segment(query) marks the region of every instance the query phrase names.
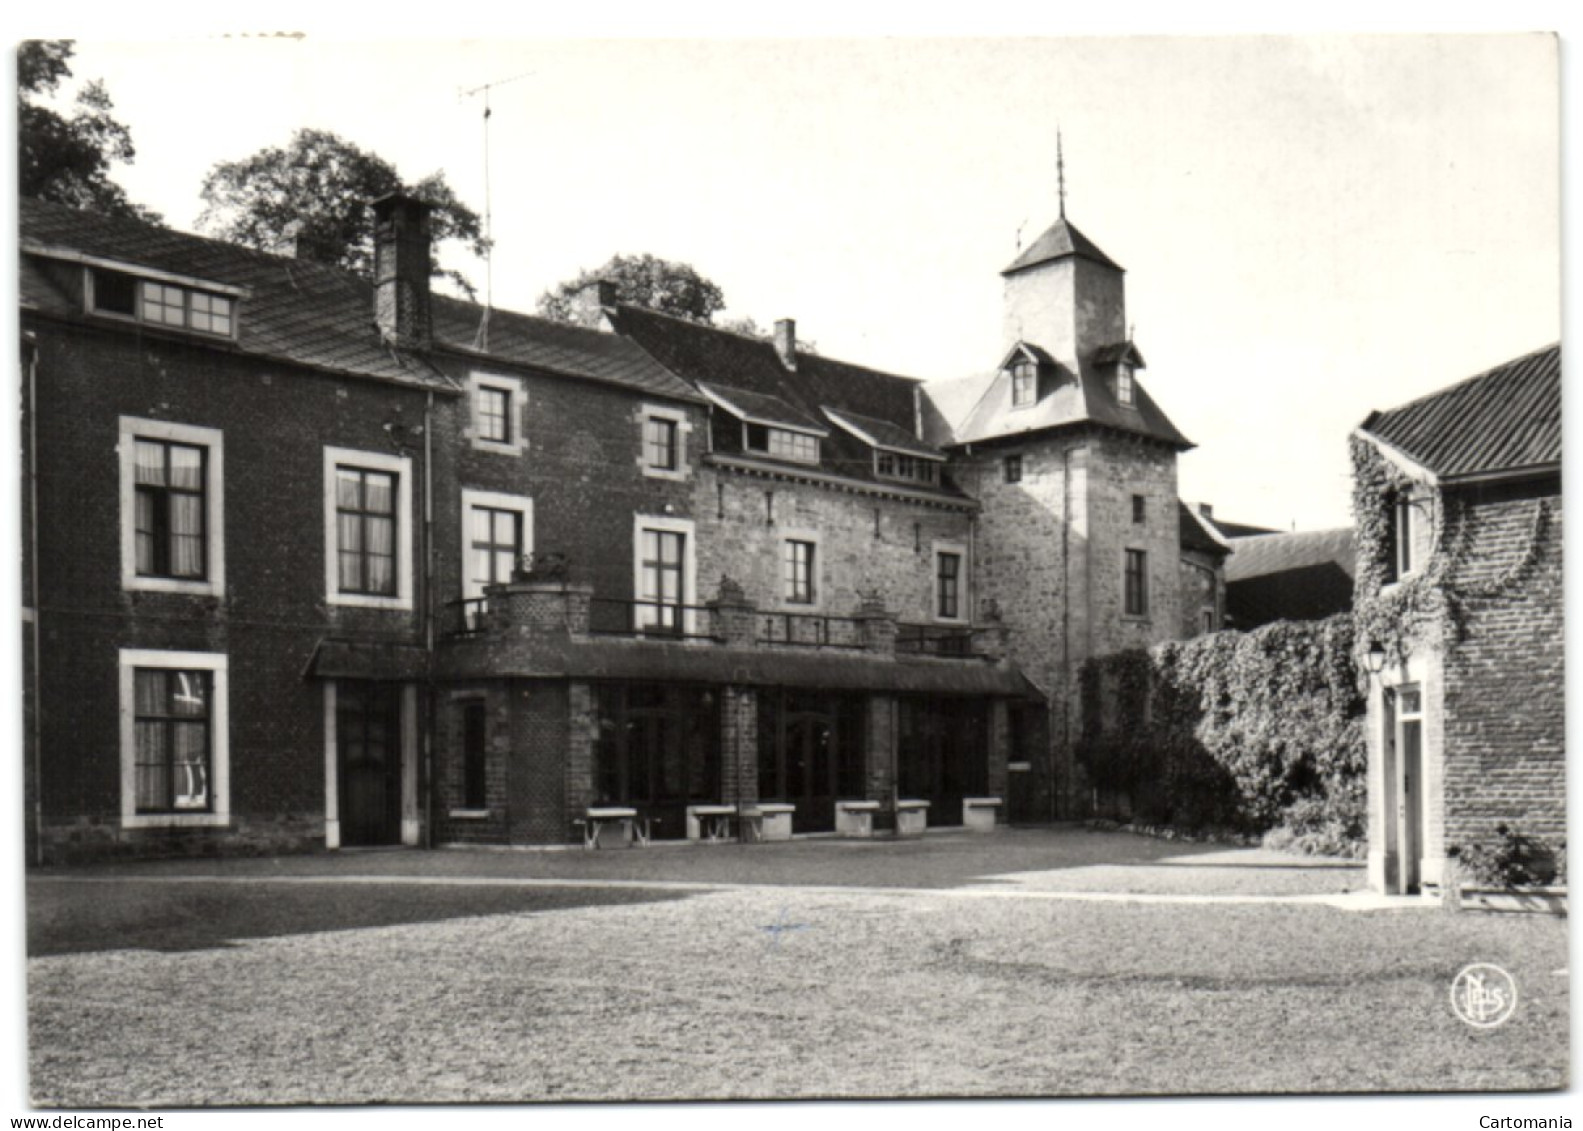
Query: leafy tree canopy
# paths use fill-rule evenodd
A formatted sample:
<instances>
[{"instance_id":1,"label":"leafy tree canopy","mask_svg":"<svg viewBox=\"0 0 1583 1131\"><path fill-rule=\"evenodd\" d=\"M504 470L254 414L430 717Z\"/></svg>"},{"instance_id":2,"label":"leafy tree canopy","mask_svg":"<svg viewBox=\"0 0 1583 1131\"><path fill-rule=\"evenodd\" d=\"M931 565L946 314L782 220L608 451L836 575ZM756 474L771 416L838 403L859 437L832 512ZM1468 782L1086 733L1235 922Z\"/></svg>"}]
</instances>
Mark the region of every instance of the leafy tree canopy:
<instances>
[{"instance_id":1,"label":"leafy tree canopy","mask_svg":"<svg viewBox=\"0 0 1583 1131\"><path fill-rule=\"evenodd\" d=\"M687 264L644 255L615 255L599 269L584 271L541 295L538 301L540 315L559 321L574 322L580 319L574 296L592 283L603 280L615 285L619 301L705 324L712 324L714 315L725 307L722 289Z\"/></svg>"},{"instance_id":2,"label":"leafy tree canopy","mask_svg":"<svg viewBox=\"0 0 1583 1131\"><path fill-rule=\"evenodd\" d=\"M53 201L81 209L159 222L159 214L130 201L124 190L109 179L109 168L116 163L131 164L136 156L129 129L112 116L113 104L103 84L96 80L82 86L68 115L44 103L52 99L62 82L73 75L70 64L75 45L69 40L23 41L17 49L18 103L18 166L20 195Z\"/></svg>"},{"instance_id":3,"label":"leafy tree canopy","mask_svg":"<svg viewBox=\"0 0 1583 1131\"><path fill-rule=\"evenodd\" d=\"M217 162L206 175L200 193L206 207L197 222L199 229L225 240L263 250L275 249L294 233L297 256L367 274L372 274L374 222L370 201L397 191L422 199L432 207L433 245L458 240L477 256L487 251L479 215L458 198L439 171L411 184L402 180L392 163L327 130L298 129L285 147L267 147L241 160ZM462 273L441 268L436 261L432 274L450 281L471 298L476 291Z\"/></svg>"}]
</instances>

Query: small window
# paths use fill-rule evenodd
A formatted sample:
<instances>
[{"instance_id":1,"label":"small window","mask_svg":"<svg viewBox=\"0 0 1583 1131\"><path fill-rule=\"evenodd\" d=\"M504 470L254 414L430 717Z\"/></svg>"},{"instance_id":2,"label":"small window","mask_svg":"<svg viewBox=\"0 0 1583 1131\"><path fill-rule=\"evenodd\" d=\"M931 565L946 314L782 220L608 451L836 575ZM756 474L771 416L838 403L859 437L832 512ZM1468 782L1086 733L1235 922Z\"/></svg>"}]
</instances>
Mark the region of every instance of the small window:
<instances>
[{"instance_id":1,"label":"small window","mask_svg":"<svg viewBox=\"0 0 1583 1131\"><path fill-rule=\"evenodd\" d=\"M211 811L211 675L209 671L148 668L134 670L135 813L140 815L204 812Z\"/></svg>"},{"instance_id":2,"label":"small window","mask_svg":"<svg viewBox=\"0 0 1583 1131\"><path fill-rule=\"evenodd\" d=\"M1415 568L1413 540L1414 534L1414 502L1407 494L1398 494L1393 499L1393 518L1391 534L1391 580L1398 580L1409 576Z\"/></svg>"},{"instance_id":3,"label":"small window","mask_svg":"<svg viewBox=\"0 0 1583 1131\"><path fill-rule=\"evenodd\" d=\"M788 540L783 544L783 561L782 565L783 595L785 602L799 604L812 604L815 600L815 543L810 541Z\"/></svg>"},{"instance_id":4,"label":"small window","mask_svg":"<svg viewBox=\"0 0 1583 1131\"><path fill-rule=\"evenodd\" d=\"M880 450L875 451L875 471L879 477L919 482L932 485L937 481L938 469L934 461L908 455Z\"/></svg>"},{"instance_id":5,"label":"small window","mask_svg":"<svg viewBox=\"0 0 1583 1131\"><path fill-rule=\"evenodd\" d=\"M1004 473L1004 481L1009 484L1021 483L1023 474L1023 458L1019 453L1005 457L1003 465Z\"/></svg>"},{"instance_id":6,"label":"small window","mask_svg":"<svg viewBox=\"0 0 1583 1131\"><path fill-rule=\"evenodd\" d=\"M961 619L961 577L962 555L952 552L938 552L936 558L936 597L937 617L941 619Z\"/></svg>"},{"instance_id":7,"label":"small window","mask_svg":"<svg viewBox=\"0 0 1583 1131\"><path fill-rule=\"evenodd\" d=\"M807 463L818 463L820 456L820 442L816 436L754 423L746 423L744 427L744 445L747 450L760 452L779 458Z\"/></svg>"},{"instance_id":8,"label":"small window","mask_svg":"<svg viewBox=\"0 0 1583 1131\"><path fill-rule=\"evenodd\" d=\"M95 269L92 274L93 288L93 303L95 311L135 318L137 283L132 277L121 273Z\"/></svg>"},{"instance_id":9,"label":"small window","mask_svg":"<svg viewBox=\"0 0 1583 1131\"><path fill-rule=\"evenodd\" d=\"M1021 407L1033 404L1037 398L1037 366L1032 360L1024 358L1014 363L1011 368L1011 402L1013 407Z\"/></svg>"},{"instance_id":10,"label":"small window","mask_svg":"<svg viewBox=\"0 0 1583 1131\"><path fill-rule=\"evenodd\" d=\"M396 540L397 476L391 473L341 465L336 472L336 504L338 528L339 591L343 593L379 596L395 596L398 592Z\"/></svg>"},{"instance_id":11,"label":"small window","mask_svg":"<svg viewBox=\"0 0 1583 1131\"><path fill-rule=\"evenodd\" d=\"M1123 362L1117 365L1116 380L1116 394L1119 403L1124 406L1133 406L1135 399L1135 389L1132 365Z\"/></svg>"},{"instance_id":12,"label":"small window","mask_svg":"<svg viewBox=\"0 0 1583 1131\"><path fill-rule=\"evenodd\" d=\"M487 708L483 701L468 702L463 709L463 755L461 803L464 809L477 811L487 809Z\"/></svg>"},{"instance_id":13,"label":"small window","mask_svg":"<svg viewBox=\"0 0 1583 1131\"><path fill-rule=\"evenodd\" d=\"M92 307L95 312L136 320L146 324L187 329L216 336L232 337L234 328L234 298L170 283L139 279L126 273L94 268L91 274Z\"/></svg>"},{"instance_id":14,"label":"small window","mask_svg":"<svg viewBox=\"0 0 1583 1131\"><path fill-rule=\"evenodd\" d=\"M477 425L479 438L493 443L508 444L512 443L511 426L511 394L509 390L490 386L481 386L477 391L475 402L477 413Z\"/></svg>"},{"instance_id":15,"label":"small window","mask_svg":"<svg viewBox=\"0 0 1583 1131\"><path fill-rule=\"evenodd\" d=\"M647 467L655 470L674 471L678 466L677 421L670 419L650 416L646 418L644 428L645 461Z\"/></svg>"},{"instance_id":16,"label":"small window","mask_svg":"<svg viewBox=\"0 0 1583 1131\"><path fill-rule=\"evenodd\" d=\"M1145 522L1146 516L1146 496L1134 494L1131 498L1132 514L1132 520L1134 524L1141 524Z\"/></svg>"},{"instance_id":17,"label":"small window","mask_svg":"<svg viewBox=\"0 0 1583 1131\"><path fill-rule=\"evenodd\" d=\"M1144 550L1126 549L1125 553L1124 576L1124 615L1134 617L1143 617L1148 615L1147 569L1147 554Z\"/></svg>"}]
</instances>

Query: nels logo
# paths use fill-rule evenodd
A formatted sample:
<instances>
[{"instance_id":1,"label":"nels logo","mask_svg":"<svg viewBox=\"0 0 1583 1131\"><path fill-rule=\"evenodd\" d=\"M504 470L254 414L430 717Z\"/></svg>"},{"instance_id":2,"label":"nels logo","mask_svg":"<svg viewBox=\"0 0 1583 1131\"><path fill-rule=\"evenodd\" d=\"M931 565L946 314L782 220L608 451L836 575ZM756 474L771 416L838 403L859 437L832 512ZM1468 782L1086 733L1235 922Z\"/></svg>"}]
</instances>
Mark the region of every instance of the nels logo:
<instances>
[{"instance_id":1,"label":"nels logo","mask_svg":"<svg viewBox=\"0 0 1583 1131\"><path fill-rule=\"evenodd\" d=\"M1498 966L1486 963L1478 963L1466 967L1458 973L1451 986L1451 1003L1456 1014L1466 1023L1477 1028L1494 1028L1507 1021L1515 1010L1517 1002L1516 985L1510 974Z\"/></svg>"}]
</instances>

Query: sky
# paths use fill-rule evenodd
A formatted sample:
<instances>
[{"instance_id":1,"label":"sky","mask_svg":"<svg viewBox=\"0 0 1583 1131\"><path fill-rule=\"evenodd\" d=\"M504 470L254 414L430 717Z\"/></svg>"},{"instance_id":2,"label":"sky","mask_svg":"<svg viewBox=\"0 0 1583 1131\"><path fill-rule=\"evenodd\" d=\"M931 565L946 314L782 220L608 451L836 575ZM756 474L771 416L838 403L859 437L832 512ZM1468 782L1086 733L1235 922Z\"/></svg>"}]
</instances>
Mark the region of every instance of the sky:
<instances>
[{"instance_id":1,"label":"sky","mask_svg":"<svg viewBox=\"0 0 1583 1131\"><path fill-rule=\"evenodd\" d=\"M1063 138L1068 218L1127 270L1128 318L1148 365L1143 384L1198 448L1180 460L1180 494L1243 522L1308 529L1348 524L1346 436L1369 412L1413 398L1560 338L1559 102L1556 41L1544 35L1483 35L673 40L503 39L369 42L340 30L323 36L79 42L75 75L103 79L139 151L116 179L175 227L193 228L207 168L286 141L297 127L327 128L389 159L411 180L438 169L481 212L486 198L481 84L490 83L489 193L496 244L492 283L496 306L531 311L543 290L618 253L648 253L689 262L724 288L730 315L797 319L800 335L831 356L933 380L987 371L1000 360L1001 269L1057 215L1056 138ZM484 265L455 256L450 261L482 285Z\"/></svg>"}]
</instances>

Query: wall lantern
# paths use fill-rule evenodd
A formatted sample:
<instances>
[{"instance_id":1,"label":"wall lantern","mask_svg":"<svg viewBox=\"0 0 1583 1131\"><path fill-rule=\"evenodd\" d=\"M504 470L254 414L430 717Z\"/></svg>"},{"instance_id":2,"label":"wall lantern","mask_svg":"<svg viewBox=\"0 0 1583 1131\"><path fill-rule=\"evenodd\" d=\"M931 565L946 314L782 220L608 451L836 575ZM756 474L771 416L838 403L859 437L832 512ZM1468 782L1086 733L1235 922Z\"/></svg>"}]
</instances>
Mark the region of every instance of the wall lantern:
<instances>
[{"instance_id":1,"label":"wall lantern","mask_svg":"<svg viewBox=\"0 0 1583 1131\"><path fill-rule=\"evenodd\" d=\"M1384 670L1386 659L1386 653L1382 644L1376 640L1371 640L1366 659L1368 671L1373 675L1378 675Z\"/></svg>"}]
</instances>

